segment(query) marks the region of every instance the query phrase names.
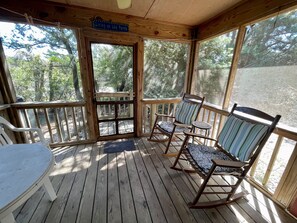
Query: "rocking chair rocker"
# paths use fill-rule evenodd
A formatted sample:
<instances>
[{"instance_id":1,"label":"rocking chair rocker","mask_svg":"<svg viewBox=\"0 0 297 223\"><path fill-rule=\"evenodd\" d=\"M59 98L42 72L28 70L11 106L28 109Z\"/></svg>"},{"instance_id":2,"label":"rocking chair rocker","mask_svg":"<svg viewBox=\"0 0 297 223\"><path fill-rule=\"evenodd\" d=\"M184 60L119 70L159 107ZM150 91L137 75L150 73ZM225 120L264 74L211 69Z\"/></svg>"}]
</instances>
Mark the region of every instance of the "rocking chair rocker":
<instances>
[{"instance_id":1,"label":"rocking chair rocker","mask_svg":"<svg viewBox=\"0 0 297 223\"><path fill-rule=\"evenodd\" d=\"M186 172L180 160L186 160L190 163L192 167L204 180L200 187L194 200L188 204L190 208L209 208L224 204L227 204L244 196L246 192L235 193L240 184L246 176L252 165L258 156L269 137L275 128L281 116L277 115L273 117L261 111L252 108L244 107L238 107L235 103L219 135L217 140L190 132L185 132L185 139L173 165L171 168L178 170L182 169ZM220 185L209 184L209 180L215 175L224 178L224 176L232 176L235 180L231 183L226 180ZM218 200L206 202L198 202L202 194L218 194L221 196ZM192 137L198 137L207 139L215 142L214 146L208 146L195 143L195 139L191 141ZM219 192L214 189L222 188L225 190ZM205 191L206 187L213 189ZM180 168L175 165L179 164ZM223 193L225 197L222 198Z\"/></svg>"}]
</instances>

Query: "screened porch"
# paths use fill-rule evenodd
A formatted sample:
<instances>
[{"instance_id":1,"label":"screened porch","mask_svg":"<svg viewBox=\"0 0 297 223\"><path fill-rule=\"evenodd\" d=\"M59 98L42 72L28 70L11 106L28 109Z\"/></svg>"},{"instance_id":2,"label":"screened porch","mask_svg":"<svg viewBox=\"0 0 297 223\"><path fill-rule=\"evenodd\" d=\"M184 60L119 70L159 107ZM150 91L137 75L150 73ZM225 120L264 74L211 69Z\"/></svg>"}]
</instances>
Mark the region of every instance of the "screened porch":
<instances>
[{"instance_id":1,"label":"screened porch","mask_svg":"<svg viewBox=\"0 0 297 223\"><path fill-rule=\"evenodd\" d=\"M278 1L266 1L258 0L246 1L232 0L217 4L191 1L185 10L186 3L163 3L159 1L145 0L142 5L137 1L129 8L122 11L114 5L105 5L104 0L97 5L87 4L83 1L49 1L43 2L31 0L25 3L12 0L0 2L0 33L1 37L0 56L0 115L16 126L40 128L56 157L58 163L50 176L59 199L49 204L41 189L14 213L17 222L198 222L202 219L207 222L295 222L297 211L297 122L296 118L297 74L296 40L297 2L292 0ZM186 205L199 186L199 179L193 189L183 176L169 168L174 159L161 156L165 145L146 141L155 121L155 113L173 114L184 92L206 97L197 119L212 125L208 135L216 139L234 103L259 109L273 115L280 114L282 118L249 173L249 178L241 185L251 193L246 198L229 205L211 209L191 210ZM104 152L104 145L109 141L133 140L137 150L109 154ZM23 135L10 133L16 143L35 142L36 134ZM170 146L171 152L178 151L184 137L177 138ZM109 22L114 28L110 30L99 28L95 24L105 24ZM199 17L194 10L209 11L205 18Z\"/></svg>"}]
</instances>

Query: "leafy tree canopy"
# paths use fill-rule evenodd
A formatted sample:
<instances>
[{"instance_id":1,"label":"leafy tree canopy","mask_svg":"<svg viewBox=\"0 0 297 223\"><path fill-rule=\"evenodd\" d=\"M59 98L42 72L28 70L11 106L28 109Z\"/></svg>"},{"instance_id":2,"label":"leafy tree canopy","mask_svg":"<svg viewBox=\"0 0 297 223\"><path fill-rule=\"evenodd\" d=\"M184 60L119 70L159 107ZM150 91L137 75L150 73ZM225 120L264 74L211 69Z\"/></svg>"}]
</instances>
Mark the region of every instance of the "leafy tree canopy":
<instances>
[{"instance_id":1,"label":"leafy tree canopy","mask_svg":"<svg viewBox=\"0 0 297 223\"><path fill-rule=\"evenodd\" d=\"M101 44L92 44L92 54L94 75L96 84L96 91L106 91L108 88L115 92L133 91L133 47L129 46L124 46Z\"/></svg>"},{"instance_id":2,"label":"leafy tree canopy","mask_svg":"<svg viewBox=\"0 0 297 223\"><path fill-rule=\"evenodd\" d=\"M79 81L79 76L77 56L76 39L72 30L64 29L59 29L55 27L41 26L33 26L29 25L15 24L11 34L8 36L4 37L4 44L7 48L15 50L15 56L9 56L10 68L17 94L21 96L27 101L43 101L66 100L81 100L82 98ZM27 83L24 87L23 83ZM21 81L26 79L26 82Z\"/></svg>"},{"instance_id":3,"label":"leafy tree canopy","mask_svg":"<svg viewBox=\"0 0 297 223\"><path fill-rule=\"evenodd\" d=\"M245 39L240 58L239 67L257 67L274 66L297 65L297 10L288 13L282 14L272 18L260 22L248 27Z\"/></svg>"},{"instance_id":4,"label":"leafy tree canopy","mask_svg":"<svg viewBox=\"0 0 297 223\"><path fill-rule=\"evenodd\" d=\"M145 41L144 62L144 98L167 98L180 96L184 91L184 85L185 77L187 66L189 45L187 44L178 43L166 41L147 40Z\"/></svg>"}]
</instances>

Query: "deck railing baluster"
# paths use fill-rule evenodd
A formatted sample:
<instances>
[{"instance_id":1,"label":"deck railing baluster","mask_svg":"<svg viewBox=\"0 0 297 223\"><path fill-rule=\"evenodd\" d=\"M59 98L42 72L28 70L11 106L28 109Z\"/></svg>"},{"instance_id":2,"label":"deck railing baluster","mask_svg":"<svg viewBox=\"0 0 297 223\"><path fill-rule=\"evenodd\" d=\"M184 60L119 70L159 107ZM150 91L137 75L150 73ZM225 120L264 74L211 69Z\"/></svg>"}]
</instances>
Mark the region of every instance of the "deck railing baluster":
<instances>
[{"instance_id":1,"label":"deck railing baluster","mask_svg":"<svg viewBox=\"0 0 297 223\"><path fill-rule=\"evenodd\" d=\"M68 110L64 107L63 109L64 113L65 122L67 134L68 136L68 140L66 141L70 141L71 140L71 136L69 126L69 121L67 111Z\"/></svg>"},{"instance_id":2,"label":"deck railing baluster","mask_svg":"<svg viewBox=\"0 0 297 223\"><path fill-rule=\"evenodd\" d=\"M77 121L74 107L72 107L71 111L72 109L72 118L73 124L74 136L75 134L78 141L79 139L78 132Z\"/></svg>"},{"instance_id":3,"label":"deck railing baluster","mask_svg":"<svg viewBox=\"0 0 297 223\"><path fill-rule=\"evenodd\" d=\"M44 108L44 113L48 129L50 136L50 142L53 143L54 141L53 136L52 129L49 118L47 110L47 108Z\"/></svg>"},{"instance_id":4,"label":"deck railing baluster","mask_svg":"<svg viewBox=\"0 0 297 223\"><path fill-rule=\"evenodd\" d=\"M26 127L31 128L32 126L30 122L28 114L27 109L24 109L24 113L22 114L24 114L25 122ZM30 138L33 143L35 142L35 139L32 132L29 132Z\"/></svg>"},{"instance_id":5,"label":"deck railing baluster","mask_svg":"<svg viewBox=\"0 0 297 223\"><path fill-rule=\"evenodd\" d=\"M55 108L54 111L54 116L56 128L56 132L57 136L61 142L65 142L64 141L61 131L61 123L58 112L56 111L60 108Z\"/></svg>"},{"instance_id":6,"label":"deck railing baluster","mask_svg":"<svg viewBox=\"0 0 297 223\"><path fill-rule=\"evenodd\" d=\"M82 121L84 134L84 138L87 138L87 127L85 119L86 120L84 113L85 115L84 110L84 108L82 107L80 107L81 111Z\"/></svg>"},{"instance_id":7,"label":"deck railing baluster","mask_svg":"<svg viewBox=\"0 0 297 223\"><path fill-rule=\"evenodd\" d=\"M278 137L277 141L273 150L272 156L271 157L266 171L262 182L263 186L266 186L268 182L270 176L272 172L272 170L274 166L277 156L280 150L281 145L283 141L283 137L282 136L278 136Z\"/></svg>"}]
</instances>

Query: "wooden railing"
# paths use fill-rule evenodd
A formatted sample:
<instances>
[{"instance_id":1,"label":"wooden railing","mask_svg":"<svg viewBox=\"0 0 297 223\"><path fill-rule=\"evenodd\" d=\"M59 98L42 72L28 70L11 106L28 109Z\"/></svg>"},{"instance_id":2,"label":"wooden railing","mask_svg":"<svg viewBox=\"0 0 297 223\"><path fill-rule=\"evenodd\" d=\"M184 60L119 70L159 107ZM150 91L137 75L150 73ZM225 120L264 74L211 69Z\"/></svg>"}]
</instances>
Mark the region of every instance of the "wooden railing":
<instances>
[{"instance_id":1,"label":"wooden railing","mask_svg":"<svg viewBox=\"0 0 297 223\"><path fill-rule=\"evenodd\" d=\"M155 113L168 114L166 115L174 114L174 113L177 103L181 101L181 98L170 98L168 99L146 99L142 100L142 118L142 131L143 135L147 135L151 130L155 120Z\"/></svg>"},{"instance_id":2,"label":"wooden railing","mask_svg":"<svg viewBox=\"0 0 297 223\"><path fill-rule=\"evenodd\" d=\"M95 94L95 98L97 102L119 101L126 101L133 100L133 92L99 92ZM113 104L105 103L107 104L101 104L97 106L97 109L98 117L102 119L114 118L115 113L115 109ZM133 117L133 108L132 104L123 104L119 106L118 110L118 114L120 114L122 118L123 117Z\"/></svg>"},{"instance_id":3,"label":"wooden railing","mask_svg":"<svg viewBox=\"0 0 297 223\"><path fill-rule=\"evenodd\" d=\"M249 174L249 181L275 201L284 207L288 207L291 201L296 194L297 182L297 133L293 131L290 131L288 127L284 127L280 123L277 127L267 143L258 159L253 166ZM143 115L142 126L143 134L146 135L150 132L155 119L155 112L164 113L168 114L173 113L176 105L181 99L154 100L146 99L142 101ZM228 111L223 110L212 105L205 104L199 113L198 120L211 124L210 136L213 138L217 137L221 129L228 114Z\"/></svg>"},{"instance_id":4,"label":"wooden railing","mask_svg":"<svg viewBox=\"0 0 297 223\"><path fill-rule=\"evenodd\" d=\"M10 105L17 110L20 118L24 127L37 127L41 129L47 141L51 144L65 144L73 142L88 140L89 138L88 127L87 129L85 114L85 102L50 102L46 103L15 103Z\"/></svg>"}]
</instances>

